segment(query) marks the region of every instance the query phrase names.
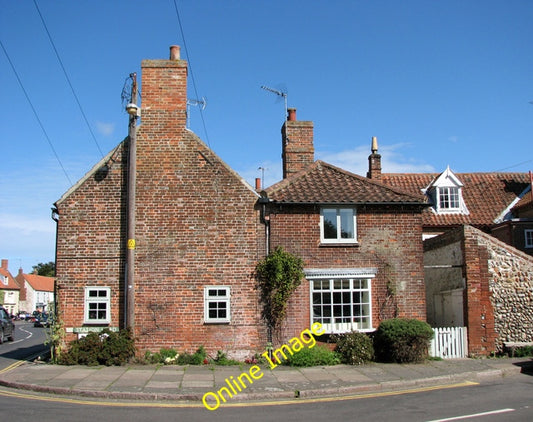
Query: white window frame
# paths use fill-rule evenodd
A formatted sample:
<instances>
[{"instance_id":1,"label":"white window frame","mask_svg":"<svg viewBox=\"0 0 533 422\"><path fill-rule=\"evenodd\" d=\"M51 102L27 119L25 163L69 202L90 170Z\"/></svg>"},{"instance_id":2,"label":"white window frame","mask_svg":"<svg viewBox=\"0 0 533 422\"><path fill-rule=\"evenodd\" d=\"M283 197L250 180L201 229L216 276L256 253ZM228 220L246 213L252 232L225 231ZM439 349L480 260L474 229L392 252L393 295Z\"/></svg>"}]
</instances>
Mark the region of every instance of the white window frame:
<instances>
[{"instance_id":1,"label":"white window frame","mask_svg":"<svg viewBox=\"0 0 533 422\"><path fill-rule=\"evenodd\" d=\"M85 289L84 312L84 324L109 324L111 321L111 287L93 286L86 286ZM105 309L106 314L106 318L90 318L90 315L93 310L90 305L92 304L97 304L97 312ZM92 291L101 292L106 292L105 296L102 296L99 294L95 297L90 294ZM102 303L106 308L101 308Z\"/></svg>"},{"instance_id":2,"label":"white window frame","mask_svg":"<svg viewBox=\"0 0 533 422\"><path fill-rule=\"evenodd\" d=\"M524 240L525 248L533 248L533 229L525 229L524 232Z\"/></svg>"},{"instance_id":3,"label":"white window frame","mask_svg":"<svg viewBox=\"0 0 533 422\"><path fill-rule=\"evenodd\" d=\"M437 207L439 211L444 212L459 212L461 209L461 189L456 186L442 186L437 188ZM446 201L447 206L442 206L445 197L447 198ZM452 207L452 203L457 204Z\"/></svg>"},{"instance_id":4,"label":"white window frame","mask_svg":"<svg viewBox=\"0 0 533 422\"><path fill-rule=\"evenodd\" d=\"M310 283L310 324L316 322L320 322L328 334L337 333L344 333L354 331L367 332L374 331L372 316L372 278L374 278L376 271L375 269L358 269L346 270L342 269L340 270L306 270L305 274ZM324 304L321 297L320 303L315 303L314 298L314 294L329 293L330 305L330 316L319 315L315 315L314 310L314 306L320 306L324 309ZM364 301L355 303L353 302L354 294L361 293L361 299L365 296ZM353 312L356 305L362 309L366 308L365 312L357 315ZM333 303L334 299L334 294L340 294L341 298L341 303ZM348 292L350 300L349 303L343 303L342 300ZM344 315L344 306L349 306L349 314ZM335 311L338 310L341 305L341 315L335 316ZM359 282L363 282L367 285L363 287L358 286ZM320 283L320 288L315 288L318 283ZM335 305L338 309L333 309Z\"/></svg>"},{"instance_id":5,"label":"white window frame","mask_svg":"<svg viewBox=\"0 0 533 422\"><path fill-rule=\"evenodd\" d=\"M345 207L325 206L320 209L320 237L321 243L340 243L357 244L357 219L356 217L357 213L355 207ZM324 210L336 210L337 238L325 238L324 221ZM353 214L352 216L353 222L353 238L342 238L341 235L342 230L341 219L341 210L351 210Z\"/></svg>"},{"instance_id":6,"label":"white window frame","mask_svg":"<svg viewBox=\"0 0 533 422\"><path fill-rule=\"evenodd\" d=\"M215 285L211 286L204 286L204 323L220 323L222 324L231 322L231 308L230 304L231 300L231 294L229 286L217 286ZM210 317L210 304L221 304L225 306L226 312L225 317ZM220 294L223 290L226 294L220 295ZM216 295L211 294L216 291ZM223 308L217 308L219 310Z\"/></svg>"}]
</instances>

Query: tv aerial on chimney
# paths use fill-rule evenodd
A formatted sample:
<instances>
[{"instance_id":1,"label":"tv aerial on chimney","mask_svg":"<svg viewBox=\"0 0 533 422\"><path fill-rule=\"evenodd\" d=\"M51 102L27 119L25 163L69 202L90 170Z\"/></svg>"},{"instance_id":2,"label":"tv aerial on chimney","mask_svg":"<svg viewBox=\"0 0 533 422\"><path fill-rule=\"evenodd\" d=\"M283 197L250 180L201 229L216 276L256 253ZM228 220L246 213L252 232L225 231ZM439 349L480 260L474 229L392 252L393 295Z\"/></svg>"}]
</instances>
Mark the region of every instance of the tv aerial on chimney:
<instances>
[{"instance_id":1,"label":"tv aerial on chimney","mask_svg":"<svg viewBox=\"0 0 533 422\"><path fill-rule=\"evenodd\" d=\"M202 111L206 108L207 104L207 99L203 96L202 99L187 99L187 128L190 129L190 107L191 105L200 107Z\"/></svg>"},{"instance_id":2,"label":"tv aerial on chimney","mask_svg":"<svg viewBox=\"0 0 533 422\"><path fill-rule=\"evenodd\" d=\"M264 85L260 87L265 90L275 94L278 96L284 98L285 116L285 120L287 120L287 93L286 91L278 90Z\"/></svg>"}]
</instances>

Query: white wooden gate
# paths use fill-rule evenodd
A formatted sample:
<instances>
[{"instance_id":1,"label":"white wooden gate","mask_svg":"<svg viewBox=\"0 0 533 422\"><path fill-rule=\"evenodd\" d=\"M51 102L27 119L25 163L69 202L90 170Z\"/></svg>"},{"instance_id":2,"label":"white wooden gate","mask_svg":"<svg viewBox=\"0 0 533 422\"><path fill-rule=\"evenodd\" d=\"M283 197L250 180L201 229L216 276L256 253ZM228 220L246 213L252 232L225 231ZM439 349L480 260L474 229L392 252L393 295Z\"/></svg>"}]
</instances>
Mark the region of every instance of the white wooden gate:
<instances>
[{"instance_id":1,"label":"white wooden gate","mask_svg":"<svg viewBox=\"0 0 533 422\"><path fill-rule=\"evenodd\" d=\"M459 358L467 357L468 353L467 334L467 327L448 327L446 328L433 328L434 332L434 337L431 342L430 349L430 355L434 357L439 357L444 359Z\"/></svg>"}]
</instances>

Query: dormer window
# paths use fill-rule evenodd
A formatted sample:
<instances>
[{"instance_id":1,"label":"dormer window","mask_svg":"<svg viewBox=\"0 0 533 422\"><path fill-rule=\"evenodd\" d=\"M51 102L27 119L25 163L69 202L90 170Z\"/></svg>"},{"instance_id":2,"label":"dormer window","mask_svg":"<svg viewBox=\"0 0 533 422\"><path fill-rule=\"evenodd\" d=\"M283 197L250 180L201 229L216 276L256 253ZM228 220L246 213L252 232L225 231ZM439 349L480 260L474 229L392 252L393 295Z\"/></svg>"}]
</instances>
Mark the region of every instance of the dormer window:
<instances>
[{"instance_id":1,"label":"dormer window","mask_svg":"<svg viewBox=\"0 0 533 422\"><path fill-rule=\"evenodd\" d=\"M437 207L441 210L455 210L460 211L460 204L459 187L439 187L438 190L438 200L439 206Z\"/></svg>"},{"instance_id":2,"label":"dormer window","mask_svg":"<svg viewBox=\"0 0 533 422\"><path fill-rule=\"evenodd\" d=\"M433 205L433 211L439 214L453 213L460 214L469 214L468 210L465 205L462 196L462 189L463 185L461 182L448 167L443 173L442 173L424 190Z\"/></svg>"}]
</instances>

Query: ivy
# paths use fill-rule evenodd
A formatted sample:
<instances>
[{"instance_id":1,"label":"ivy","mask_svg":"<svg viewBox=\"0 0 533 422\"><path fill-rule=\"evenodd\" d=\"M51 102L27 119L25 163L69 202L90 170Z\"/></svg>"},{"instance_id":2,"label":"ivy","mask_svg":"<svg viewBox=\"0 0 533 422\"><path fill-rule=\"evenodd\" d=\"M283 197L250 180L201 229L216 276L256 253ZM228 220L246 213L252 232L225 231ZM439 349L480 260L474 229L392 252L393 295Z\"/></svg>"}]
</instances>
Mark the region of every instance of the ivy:
<instances>
[{"instance_id":1,"label":"ivy","mask_svg":"<svg viewBox=\"0 0 533 422\"><path fill-rule=\"evenodd\" d=\"M272 329L278 328L286 315L287 304L290 297L300 284L304 276L303 269L303 261L299 258L287 252L282 247L278 247L261 261L256 265L256 276L261 295L261 299L263 303L263 317Z\"/></svg>"}]
</instances>

